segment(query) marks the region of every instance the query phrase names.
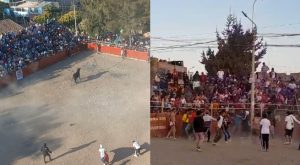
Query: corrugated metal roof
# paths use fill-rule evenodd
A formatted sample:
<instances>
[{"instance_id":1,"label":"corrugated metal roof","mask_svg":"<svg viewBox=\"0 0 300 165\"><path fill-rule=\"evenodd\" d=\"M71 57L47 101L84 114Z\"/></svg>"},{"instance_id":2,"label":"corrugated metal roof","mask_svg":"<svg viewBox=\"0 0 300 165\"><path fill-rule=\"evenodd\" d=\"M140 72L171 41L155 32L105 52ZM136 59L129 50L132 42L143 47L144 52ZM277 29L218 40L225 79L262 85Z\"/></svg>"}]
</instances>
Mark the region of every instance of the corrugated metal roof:
<instances>
[{"instance_id":1,"label":"corrugated metal roof","mask_svg":"<svg viewBox=\"0 0 300 165\"><path fill-rule=\"evenodd\" d=\"M0 33L15 32L17 32L25 28L22 27L22 26L9 19L3 19L5 20L0 20Z\"/></svg>"}]
</instances>

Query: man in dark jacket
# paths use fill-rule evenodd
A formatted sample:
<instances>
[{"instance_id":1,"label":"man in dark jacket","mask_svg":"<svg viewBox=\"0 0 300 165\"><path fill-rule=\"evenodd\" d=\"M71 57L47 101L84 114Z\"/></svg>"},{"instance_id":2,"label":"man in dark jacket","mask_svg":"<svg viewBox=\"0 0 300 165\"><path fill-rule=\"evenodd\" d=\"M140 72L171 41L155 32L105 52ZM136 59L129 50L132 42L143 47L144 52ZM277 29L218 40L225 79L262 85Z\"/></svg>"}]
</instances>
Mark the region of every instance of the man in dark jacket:
<instances>
[{"instance_id":1,"label":"man in dark jacket","mask_svg":"<svg viewBox=\"0 0 300 165\"><path fill-rule=\"evenodd\" d=\"M49 157L49 161L51 161L52 160L50 154L51 153L53 152L47 147L46 143L45 142L41 149L42 155L43 153L44 163L46 163L46 160L45 159L47 155Z\"/></svg>"},{"instance_id":2,"label":"man in dark jacket","mask_svg":"<svg viewBox=\"0 0 300 165\"><path fill-rule=\"evenodd\" d=\"M196 148L198 151L202 151L200 147L200 146L202 143L204 139L205 130L203 116L203 112L201 111L197 111L196 113L196 117L194 119L193 126L194 126L196 141Z\"/></svg>"}]
</instances>

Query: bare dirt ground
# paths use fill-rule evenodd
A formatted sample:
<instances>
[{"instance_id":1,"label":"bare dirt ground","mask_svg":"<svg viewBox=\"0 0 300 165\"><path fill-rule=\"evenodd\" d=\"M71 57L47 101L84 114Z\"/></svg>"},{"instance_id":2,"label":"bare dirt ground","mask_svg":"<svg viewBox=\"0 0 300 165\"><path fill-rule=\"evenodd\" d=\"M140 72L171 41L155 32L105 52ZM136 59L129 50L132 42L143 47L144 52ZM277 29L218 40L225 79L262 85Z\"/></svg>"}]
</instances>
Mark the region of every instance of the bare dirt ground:
<instances>
[{"instance_id":1,"label":"bare dirt ground","mask_svg":"<svg viewBox=\"0 0 300 165\"><path fill-rule=\"evenodd\" d=\"M226 165L300 165L300 151L297 150L298 144L296 141L294 144L288 145L283 145L282 140L278 138L270 140L270 150L267 152L262 152L259 139L255 138L246 138L234 137L231 143L225 143L224 138L220 139L220 145L214 146L210 143L205 142L202 147L203 151L201 152L196 151L195 144L191 138L191 140L181 139L171 140L155 138L151 138L151 164L156 165Z\"/></svg>"},{"instance_id":2,"label":"bare dirt ground","mask_svg":"<svg viewBox=\"0 0 300 165\"><path fill-rule=\"evenodd\" d=\"M67 59L36 73L9 87L0 91L0 165L6 165L10 164L19 165L39 165L44 164L40 149L43 143L47 143L49 147L53 152L52 156L54 160L46 164L61 165L90 165L101 164L98 151L100 142L106 148L113 164L120 164L145 165L150 164L150 158L149 145L150 141L149 124L149 110L149 78L150 76L149 63L145 62L119 58L87 51ZM131 141L136 138L143 147L141 157L137 158L133 157L133 151ZM72 80L72 75L78 67L81 67L81 83L75 84Z\"/></svg>"}]
</instances>

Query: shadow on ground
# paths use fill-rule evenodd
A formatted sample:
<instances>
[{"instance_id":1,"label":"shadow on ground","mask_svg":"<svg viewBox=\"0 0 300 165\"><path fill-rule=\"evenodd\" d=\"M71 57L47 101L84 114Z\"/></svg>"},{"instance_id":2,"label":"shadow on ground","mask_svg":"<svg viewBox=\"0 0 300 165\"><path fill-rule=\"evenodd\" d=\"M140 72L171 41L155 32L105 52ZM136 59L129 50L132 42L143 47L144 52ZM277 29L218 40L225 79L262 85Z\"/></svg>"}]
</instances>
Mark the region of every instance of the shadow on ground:
<instances>
[{"instance_id":1,"label":"shadow on ground","mask_svg":"<svg viewBox=\"0 0 300 165\"><path fill-rule=\"evenodd\" d=\"M32 156L33 160L40 156L40 149L43 143L47 143L50 149L54 150L58 148L61 144L61 139L57 138L53 138L41 137L50 130L54 129L62 124L62 123L55 122L55 115L48 112L49 108L46 104L42 106L17 107L9 109L6 109L0 113L0 139L1 143L0 152L0 156L1 164L5 165L8 164L13 164L17 160L25 157Z\"/></svg>"},{"instance_id":2,"label":"shadow on ground","mask_svg":"<svg viewBox=\"0 0 300 165\"><path fill-rule=\"evenodd\" d=\"M83 80L80 82L82 83L93 80L100 78L101 76L107 73L108 73L108 71L105 71L101 72L96 73L98 74L91 75L87 77Z\"/></svg>"},{"instance_id":3,"label":"shadow on ground","mask_svg":"<svg viewBox=\"0 0 300 165\"><path fill-rule=\"evenodd\" d=\"M70 150L52 159L54 160L58 159L64 156L75 152L85 148L96 142L96 140L92 141L88 143L78 146L79 147L70 148Z\"/></svg>"},{"instance_id":4,"label":"shadow on ground","mask_svg":"<svg viewBox=\"0 0 300 165\"><path fill-rule=\"evenodd\" d=\"M118 148L111 151L109 151L114 153L114 156L111 162L113 164L117 162L121 161L128 158L134 154L134 149L131 147L120 147L122 148ZM145 143L141 145L141 155L145 154L146 152L150 151L150 147L149 143ZM120 164L125 165L131 160L126 160Z\"/></svg>"}]
</instances>

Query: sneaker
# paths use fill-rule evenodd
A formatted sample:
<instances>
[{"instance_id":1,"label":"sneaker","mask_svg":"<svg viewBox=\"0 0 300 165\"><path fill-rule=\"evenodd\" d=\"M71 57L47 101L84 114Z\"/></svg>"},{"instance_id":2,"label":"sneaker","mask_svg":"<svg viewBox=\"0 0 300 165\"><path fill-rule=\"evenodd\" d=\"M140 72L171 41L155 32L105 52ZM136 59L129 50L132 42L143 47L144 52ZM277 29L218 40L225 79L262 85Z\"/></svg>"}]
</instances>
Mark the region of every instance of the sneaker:
<instances>
[{"instance_id":1,"label":"sneaker","mask_svg":"<svg viewBox=\"0 0 300 165\"><path fill-rule=\"evenodd\" d=\"M201 152L202 151L200 147L196 147L197 151Z\"/></svg>"},{"instance_id":2,"label":"sneaker","mask_svg":"<svg viewBox=\"0 0 300 165\"><path fill-rule=\"evenodd\" d=\"M134 157L138 157L135 153Z\"/></svg>"},{"instance_id":3,"label":"sneaker","mask_svg":"<svg viewBox=\"0 0 300 165\"><path fill-rule=\"evenodd\" d=\"M211 144L215 146L218 144L214 142Z\"/></svg>"},{"instance_id":4,"label":"sneaker","mask_svg":"<svg viewBox=\"0 0 300 165\"><path fill-rule=\"evenodd\" d=\"M287 145L289 144L289 142L285 142L282 144Z\"/></svg>"},{"instance_id":5,"label":"sneaker","mask_svg":"<svg viewBox=\"0 0 300 165\"><path fill-rule=\"evenodd\" d=\"M225 141L226 145L228 142L229 141Z\"/></svg>"}]
</instances>

